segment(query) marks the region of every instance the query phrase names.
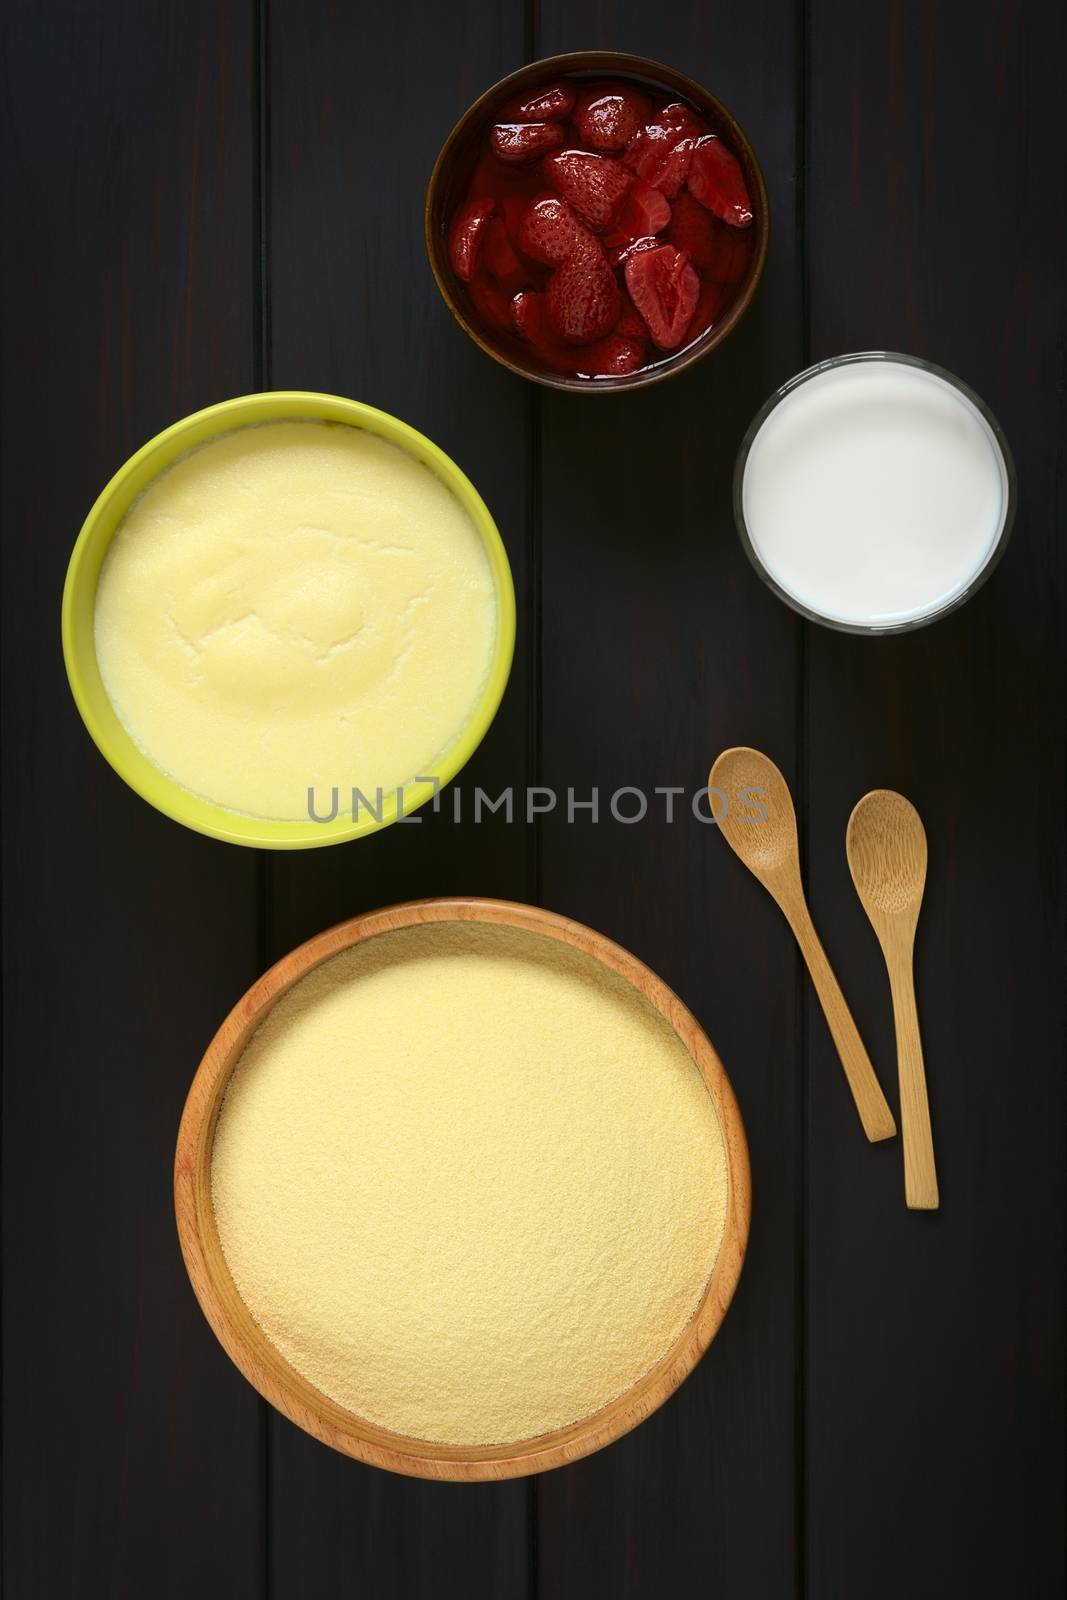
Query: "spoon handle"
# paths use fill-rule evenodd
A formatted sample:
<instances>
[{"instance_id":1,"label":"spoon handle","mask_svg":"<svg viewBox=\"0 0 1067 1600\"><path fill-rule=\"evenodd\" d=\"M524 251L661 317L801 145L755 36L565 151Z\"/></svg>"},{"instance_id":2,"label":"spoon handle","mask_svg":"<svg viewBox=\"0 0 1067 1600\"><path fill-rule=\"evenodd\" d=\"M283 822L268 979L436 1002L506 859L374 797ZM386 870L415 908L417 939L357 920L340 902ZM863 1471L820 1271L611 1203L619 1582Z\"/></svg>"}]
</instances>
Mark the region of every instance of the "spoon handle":
<instances>
[{"instance_id":1,"label":"spoon handle","mask_svg":"<svg viewBox=\"0 0 1067 1600\"><path fill-rule=\"evenodd\" d=\"M911 952L898 955L888 963L897 1043L906 1204L911 1209L933 1210L940 1207L923 1056L916 1004Z\"/></svg>"},{"instance_id":2,"label":"spoon handle","mask_svg":"<svg viewBox=\"0 0 1067 1600\"><path fill-rule=\"evenodd\" d=\"M896 1131L895 1122L841 990L818 937L805 902L788 906L787 915L804 957L849 1084L867 1139L872 1142L892 1137Z\"/></svg>"}]
</instances>

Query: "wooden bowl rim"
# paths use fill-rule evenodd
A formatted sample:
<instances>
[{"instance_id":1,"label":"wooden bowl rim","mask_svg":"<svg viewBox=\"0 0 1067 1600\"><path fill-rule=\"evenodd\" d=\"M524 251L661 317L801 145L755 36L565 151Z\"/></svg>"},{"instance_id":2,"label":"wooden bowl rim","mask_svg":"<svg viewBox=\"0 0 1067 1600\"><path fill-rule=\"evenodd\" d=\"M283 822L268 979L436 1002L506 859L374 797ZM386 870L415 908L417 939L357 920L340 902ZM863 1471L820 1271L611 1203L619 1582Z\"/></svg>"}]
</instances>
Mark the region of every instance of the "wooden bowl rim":
<instances>
[{"instance_id":1,"label":"wooden bowl rim","mask_svg":"<svg viewBox=\"0 0 1067 1600\"><path fill-rule=\"evenodd\" d=\"M618 1439L660 1406L691 1372L718 1331L737 1284L747 1245L751 1205L748 1149L739 1108L717 1053L692 1014L661 979L626 949L574 920L526 904L476 897L444 897L402 903L363 914L325 930L287 954L254 983L226 1018L209 1045L190 1087L178 1134L174 1173L175 1213L182 1252L193 1289L207 1320L232 1361L264 1399L313 1437L355 1459L402 1474L440 1480L487 1481L532 1474L579 1459ZM547 936L596 958L632 984L664 1016L697 1065L709 1091L722 1129L728 1172L727 1212L721 1248L698 1307L670 1350L635 1385L589 1417L537 1437L504 1445L465 1448L435 1444L397 1434L368 1422L322 1394L285 1360L252 1318L228 1271L216 1230L210 1195L210 1162L215 1127L226 1084L248 1040L272 1005L314 967L367 939L419 924L465 922L508 926Z\"/></svg>"},{"instance_id":2,"label":"wooden bowl rim","mask_svg":"<svg viewBox=\"0 0 1067 1600\"><path fill-rule=\"evenodd\" d=\"M475 100L456 122L438 152L427 186L424 213L424 232L428 258L440 293L456 321L480 349L514 374L533 382L570 393L611 393L643 389L678 375L721 346L745 314L761 281L768 253L770 226L768 197L764 177L753 146L729 109L711 92L686 73L650 58L631 53L606 50L562 53L531 62L500 79ZM684 96L698 108L711 107L713 120L727 130L752 192L756 243L746 282L724 318L702 338L649 371L597 381L553 373L520 363L475 324L454 284L443 231L436 216L438 193L455 152L473 122L485 115L496 99L508 97L527 84L555 73L593 73L602 71L609 75L637 77Z\"/></svg>"}]
</instances>

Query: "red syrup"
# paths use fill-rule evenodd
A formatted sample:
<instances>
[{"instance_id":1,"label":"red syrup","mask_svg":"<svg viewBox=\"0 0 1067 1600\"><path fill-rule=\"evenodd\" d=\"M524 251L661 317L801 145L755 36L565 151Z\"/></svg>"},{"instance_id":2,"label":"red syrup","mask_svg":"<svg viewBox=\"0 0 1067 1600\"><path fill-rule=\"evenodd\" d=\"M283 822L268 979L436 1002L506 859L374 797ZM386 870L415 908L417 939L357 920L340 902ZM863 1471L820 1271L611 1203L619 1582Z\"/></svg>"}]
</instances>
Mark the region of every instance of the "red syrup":
<instances>
[{"instance_id":1,"label":"red syrup","mask_svg":"<svg viewBox=\"0 0 1067 1600\"><path fill-rule=\"evenodd\" d=\"M726 316L746 277L755 246L751 203L736 156L689 105L631 82L581 79L550 81L501 110L498 121L487 128L483 147L449 227L450 256L477 318L495 339L513 340L520 360L533 356L550 371L594 380L646 370L691 345Z\"/></svg>"}]
</instances>

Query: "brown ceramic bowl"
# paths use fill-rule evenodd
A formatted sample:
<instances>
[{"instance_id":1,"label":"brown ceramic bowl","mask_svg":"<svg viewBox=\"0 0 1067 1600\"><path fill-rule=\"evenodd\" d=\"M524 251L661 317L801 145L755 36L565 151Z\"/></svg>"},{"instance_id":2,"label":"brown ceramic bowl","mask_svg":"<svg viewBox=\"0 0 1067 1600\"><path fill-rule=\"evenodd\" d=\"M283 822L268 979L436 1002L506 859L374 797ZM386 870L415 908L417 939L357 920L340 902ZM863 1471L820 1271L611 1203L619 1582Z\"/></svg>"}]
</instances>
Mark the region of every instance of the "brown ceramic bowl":
<instances>
[{"instance_id":1,"label":"brown ceramic bowl","mask_svg":"<svg viewBox=\"0 0 1067 1600\"><path fill-rule=\"evenodd\" d=\"M747 311L764 268L768 245L768 202L764 180L751 144L730 112L704 88L681 72L640 56L606 50L558 55L529 64L493 85L468 109L446 139L434 166L426 193L425 232L428 255L441 294L458 323L482 350L516 374L552 388L581 393L641 389L681 372L719 347ZM672 354L665 353L655 365L625 376L593 379L557 373L539 364L532 350L517 337L495 333L475 318L465 287L452 268L447 243L448 224L466 186L489 129L502 106L512 98L556 77L577 77L635 81L654 92L686 100L726 142L739 160L753 204L754 251L747 272L725 316L699 339Z\"/></svg>"}]
</instances>

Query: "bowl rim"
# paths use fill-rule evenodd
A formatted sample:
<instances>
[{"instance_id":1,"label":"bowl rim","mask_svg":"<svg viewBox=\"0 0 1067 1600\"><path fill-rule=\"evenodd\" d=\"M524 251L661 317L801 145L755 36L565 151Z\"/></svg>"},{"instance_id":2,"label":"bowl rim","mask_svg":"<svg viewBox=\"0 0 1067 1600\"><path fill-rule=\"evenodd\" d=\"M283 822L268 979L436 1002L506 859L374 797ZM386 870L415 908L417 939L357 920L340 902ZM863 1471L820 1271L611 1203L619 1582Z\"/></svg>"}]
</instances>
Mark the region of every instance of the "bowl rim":
<instances>
[{"instance_id":1,"label":"bowl rim","mask_svg":"<svg viewBox=\"0 0 1067 1600\"><path fill-rule=\"evenodd\" d=\"M887 637L911 632L929 625L959 609L985 584L1003 557L1014 528L1018 505L1018 481L1013 456L1005 433L987 402L960 377L930 360L896 351L875 349L845 353L816 362L797 373L769 395L748 426L738 449L733 476L733 507L735 526L743 549L755 573L778 598L801 618L836 632L868 637ZM837 367L884 362L915 368L938 378L961 395L985 422L1000 458L1004 476L1005 496L999 532L985 562L961 590L944 602L916 616L882 624L853 622L828 615L808 606L777 581L765 565L752 538L744 512L744 480L748 460L757 437L768 417L796 390L814 378Z\"/></svg>"},{"instance_id":2,"label":"bowl rim","mask_svg":"<svg viewBox=\"0 0 1067 1600\"><path fill-rule=\"evenodd\" d=\"M442 143L427 183L424 210L424 235L428 259L441 296L457 323L479 348L515 375L546 387L570 393L615 393L647 388L678 375L722 345L746 313L760 285L767 259L771 224L766 184L754 147L731 111L709 90L686 73L650 57L627 52L600 50L557 54L528 63L495 82L467 107ZM473 122L484 115L496 98L530 80L554 73L601 73L637 77L681 94L699 108L702 103L713 108L715 118L726 129L753 189L756 245L746 281L724 318L702 337L653 368L620 377L595 381L523 366L489 340L469 316L460 296L455 292L446 260L447 246L436 219L437 194L450 158Z\"/></svg>"},{"instance_id":3,"label":"bowl rim","mask_svg":"<svg viewBox=\"0 0 1067 1600\"><path fill-rule=\"evenodd\" d=\"M61 633L66 674L77 709L96 747L129 788L173 821L224 842L265 849L312 849L361 837L408 817L452 780L474 753L492 723L508 682L514 654L516 623L514 583L506 549L492 514L470 479L443 449L414 427L386 411L346 397L307 390L262 390L234 397L187 414L150 438L120 466L97 496L84 521L69 559L62 596ZM137 746L112 709L109 718L97 714L100 694L108 701L93 648L86 650L81 616L87 606L91 621L100 567L130 505L144 487L189 449L237 428L287 420L317 421L358 427L398 446L435 473L465 509L484 547L492 572L496 604L496 634L486 679L465 725L436 762L436 781L408 782L400 793L384 793L379 807L358 818L340 815L330 821L257 818L233 811L192 793L153 764ZM144 475L144 483L131 495L129 486ZM159 463L155 472L146 471L155 458Z\"/></svg>"},{"instance_id":4,"label":"bowl rim","mask_svg":"<svg viewBox=\"0 0 1067 1600\"><path fill-rule=\"evenodd\" d=\"M206 1050L190 1087L179 1128L174 1167L174 1211L185 1265L199 1304L226 1353L261 1396L302 1430L349 1457L405 1475L448 1481L492 1481L537 1473L582 1458L621 1437L658 1408L692 1371L717 1333L737 1285L747 1246L751 1208L749 1155L740 1110L719 1056L691 1012L662 980L629 951L577 921L528 904L480 897L444 897L406 902L366 913L327 929L290 952L254 983L222 1024ZM216 1230L210 1195L211 1154L219 1110L229 1078L253 1032L277 999L315 967L365 940L417 925L446 922L502 925L550 937L606 964L653 1004L679 1037L704 1079L722 1130L728 1177L728 1197L723 1239L701 1300L673 1346L637 1383L591 1416L534 1438L505 1445L467 1448L439 1445L397 1434L370 1423L326 1397L291 1367L254 1322L229 1273Z\"/></svg>"}]
</instances>

